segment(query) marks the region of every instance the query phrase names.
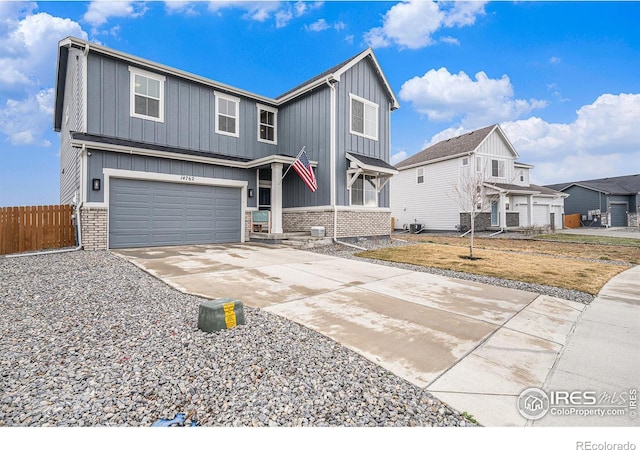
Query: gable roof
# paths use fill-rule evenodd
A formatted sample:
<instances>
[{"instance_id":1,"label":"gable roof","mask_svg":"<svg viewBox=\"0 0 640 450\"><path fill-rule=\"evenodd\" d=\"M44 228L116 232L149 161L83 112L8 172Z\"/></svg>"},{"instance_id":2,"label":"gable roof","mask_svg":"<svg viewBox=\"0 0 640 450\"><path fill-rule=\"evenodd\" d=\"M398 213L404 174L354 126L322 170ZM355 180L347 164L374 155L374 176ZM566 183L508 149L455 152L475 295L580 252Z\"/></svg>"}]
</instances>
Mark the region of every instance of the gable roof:
<instances>
[{"instance_id":1,"label":"gable roof","mask_svg":"<svg viewBox=\"0 0 640 450\"><path fill-rule=\"evenodd\" d=\"M610 195L636 195L640 193L640 174L634 174L625 176L611 177L589 180L546 185L546 187L560 191L564 191L573 186L577 186L593 190Z\"/></svg>"},{"instance_id":2,"label":"gable roof","mask_svg":"<svg viewBox=\"0 0 640 450\"><path fill-rule=\"evenodd\" d=\"M302 95L326 83L339 81L341 75L363 59L368 58L381 82L387 91L392 104L392 109L397 109L399 104L371 48L369 48L287 92L275 98L271 98L257 94L178 69L80 39L75 37L67 37L59 42L56 80L56 89L54 119L54 131L60 131L62 121L62 104L64 97L65 83L69 48L75 48L87 52L92 51L122 60L139 67L146 68L211 87L228 93L250 98L271 106L277 107Z\"/></svg>"},{"instance_id":3,"label":"gable roof","mask_svg":"<svg viewBox=\"0 0 640 450\"><path fill-rule=\"evenodd\" d=\"M339 81L342 74L363 60L368 59L388 94L392 104L392 109L397 109L400 105L390 85L381 69L380 65L371 47L348 59L325 71L284 93L274 99L280 102L285 102L299 95L327 82Z\"/></svg>"},{"instance_id":4,"label":"gable roof","mask_svg":"<svg viewBox=\"0 0 640 450\"><path fill-rule=\"evenodd\" d=\"M439 142L396 164L397 169L407 168L422 164L451 158L473 153L492 132L496 131L500 133L517 158L517 154L499 125L495 124L480 129Z\"/></svg>"}]
</instances>

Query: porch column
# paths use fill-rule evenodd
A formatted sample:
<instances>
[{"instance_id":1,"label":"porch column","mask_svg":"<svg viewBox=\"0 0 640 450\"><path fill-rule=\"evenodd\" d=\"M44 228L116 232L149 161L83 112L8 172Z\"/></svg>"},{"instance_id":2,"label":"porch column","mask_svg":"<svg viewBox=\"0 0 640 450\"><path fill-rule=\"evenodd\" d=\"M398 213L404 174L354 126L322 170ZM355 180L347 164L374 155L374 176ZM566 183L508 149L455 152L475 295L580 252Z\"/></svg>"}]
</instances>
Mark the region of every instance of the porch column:
<instances>
[{"instance_id":1,"label":"porch column","mask_svg":"<svg viewBox=\"0 0 640 450\"><path fill-rule=\"evenodd\" d=\"M271 166L271 223L271 228L270 233L275 234L283 234L282 221L282 183L283 163L272 163Z\"/></svg>"},{"instance_id":2,"label":"porch column","mask_svg":"<svg viewBox=\"0 0 640 450\"><path fill-rule=\"evenodd\" d=\"M499 211L500 219L499 223L501 228L506 228L507 223L506 218L506 194L502 193L501 192L499 199Z\"/></svg>"},{"instance_id":3,"label":"porch column","mask_svg":"<svg viewBox=\"0 0 640 450\"><path fill-rule=\"evenodd\" d=\"M528 222L527 226L531 227L532 225L533 227L533 195L529 195L527 198L527 208Z\"/></svg>"}]
</instances>

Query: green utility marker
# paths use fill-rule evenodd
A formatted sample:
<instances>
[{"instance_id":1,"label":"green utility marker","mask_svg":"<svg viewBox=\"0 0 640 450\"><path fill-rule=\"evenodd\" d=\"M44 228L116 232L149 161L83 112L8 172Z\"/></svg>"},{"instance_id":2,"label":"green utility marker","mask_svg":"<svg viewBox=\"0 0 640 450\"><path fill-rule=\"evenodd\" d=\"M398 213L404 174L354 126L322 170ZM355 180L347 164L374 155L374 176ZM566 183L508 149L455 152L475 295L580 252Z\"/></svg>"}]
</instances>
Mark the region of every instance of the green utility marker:
<instances>
[{"instance_id":1,"label":"green utility marker","mask_svg":"<svg viewBox=\"0 0 640 450\"><path fill-rule=\"evenodd\" d=\"M205 302L199 305L198 326L199 329L206 332L212 332L235 327L237 325L246 325L242 301L227 298L223 298Z\"/></svg>"}]
</instances>

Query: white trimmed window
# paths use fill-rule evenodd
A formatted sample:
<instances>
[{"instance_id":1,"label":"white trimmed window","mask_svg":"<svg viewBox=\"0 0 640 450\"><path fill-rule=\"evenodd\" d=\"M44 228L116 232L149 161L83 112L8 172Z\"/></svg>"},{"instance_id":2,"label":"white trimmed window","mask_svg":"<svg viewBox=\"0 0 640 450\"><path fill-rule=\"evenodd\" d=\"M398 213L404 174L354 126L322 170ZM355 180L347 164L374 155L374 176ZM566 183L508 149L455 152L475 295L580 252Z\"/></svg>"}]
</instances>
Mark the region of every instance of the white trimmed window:
<instances>
[{"instance_id":1,"label":"white trimmed window","mask_svg":"<svg viewBox=\"0 0 640 450\"><path fill-rule=\"evenodd\" d=\"M493 177L504 178L505 176L505 162L501 160L497 160L493 159L492 162L492 175Z\"/></svg>"},{"instance_id":2,"label":"white trimmed window","mask_svg":"<svg viewBox=\"0 0 640 450\"><path fill-rule=\"evenodd\" d=\"M215 133L235 137L239 137L239 113L240 99L229 95L217 92L214 93L216 109L215 120Z\"/></svg>"},{"instance_id":3,"label":"white trimmed window","mask_svg":"<svg viewBox=\"0 0 640 450\"><path fill-rule=\"evenodd\" d=\"M417 168L417 184L420 184L424 183L424 168Z\"/></svg>"},{"instance_id":4,"label":"white trimmed window","mask_svg":"<svg viewBox=\"0 0 640 450\"><path fill-rule=\"evenodd\" d=\"M469 165L469 157L466 157L462 158L462 166L465 167Z\"/></svg>"},{"instance_id":5,"label":"white trimmed window","mask_svg":"<svg viewBox=\"0 0 640 450\"><path fill-rule=\"evenodd\" d=\"M482 157L478 156L476 156L476 172L480 173L480 172L484 171L482 169Z\"/></svg>"},{"instance_id":6,"label":"white trimmed window","mask_svg":"<svg viewBox=\"0 0 640 450\"><path fill-rule=\"evenodd\" d=\"M258 116L257 125L258 126L257 133L257 141L273 144L277 144L277 114L278 110L274 108L258 104L257 107Z\"/></svg>"},{"instance_id":7,"label":"white trimmed window","mask_svg":"<svg viewBox=\"0 0 640 450\"><path fill-rule=\"evenodd\" d=\"M349 94L350 98L350 132L353 134L374 140L378 140L378 105L374 103L352 94Z\"/></svg>"},{"instance_id":8,"label":"white trimmed window","mask_svg":"<svg viewBox=\"0 0 640 450\"><path fill-rule=\"evenodd\" d=\"M164 122L164 85L166 78L160 75L144 71L133 67L129 67L130 77L130 116L160 122Z\"/></svg>"},{"instance_id":9,"label":"white trimmed window","mask_svg":"<svg viewBox=\"0 0 640 450\"><path fill-rule=\"evenodd\" d=\"M367 175L363 174L358 177L351 186L351 206L362 206L377 207L378 201L377 180L375 176Z\"/></svg>"}]
</instances>

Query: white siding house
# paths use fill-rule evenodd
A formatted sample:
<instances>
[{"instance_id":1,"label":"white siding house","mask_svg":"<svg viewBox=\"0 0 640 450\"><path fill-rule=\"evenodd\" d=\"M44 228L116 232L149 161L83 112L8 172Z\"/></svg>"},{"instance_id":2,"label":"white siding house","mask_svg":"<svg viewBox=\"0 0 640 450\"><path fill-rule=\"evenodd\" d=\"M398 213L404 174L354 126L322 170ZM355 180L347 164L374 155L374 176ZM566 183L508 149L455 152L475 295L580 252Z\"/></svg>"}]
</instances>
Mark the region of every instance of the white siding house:
<instances>
[{"instance_id":1,"label":"white siding house","mask_svg":"<svg viewBox=\"0 0 640 450\"><path fill-rule=\"evenodd\" d=\"M518 154L502 130L498 125L494 125L440 142L397 164L398 174L391 181L390 205L396 228L408 229L411 224L419 224L429 230L453 231L467 229L469 225L469 212L473 207L480 211L476 219L476 229L503 229L535 226L561 228L566 194L539 186L530 184L530 171L534 166L517 162ZM458 192L468 179L478 179L485 195L482 204L470 205Z\"/></svg>"}]
</instances>

